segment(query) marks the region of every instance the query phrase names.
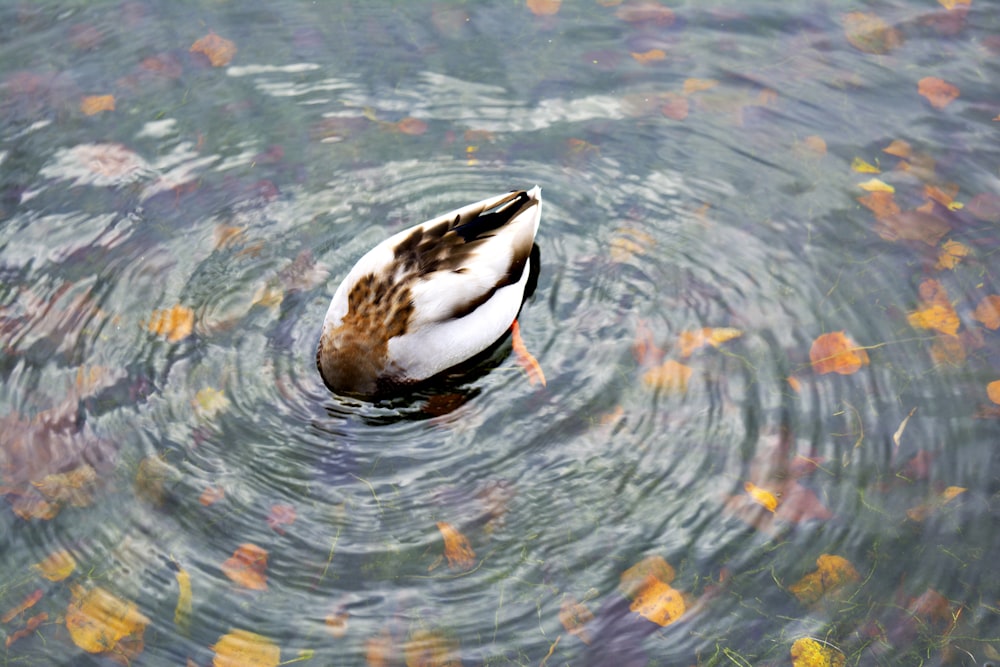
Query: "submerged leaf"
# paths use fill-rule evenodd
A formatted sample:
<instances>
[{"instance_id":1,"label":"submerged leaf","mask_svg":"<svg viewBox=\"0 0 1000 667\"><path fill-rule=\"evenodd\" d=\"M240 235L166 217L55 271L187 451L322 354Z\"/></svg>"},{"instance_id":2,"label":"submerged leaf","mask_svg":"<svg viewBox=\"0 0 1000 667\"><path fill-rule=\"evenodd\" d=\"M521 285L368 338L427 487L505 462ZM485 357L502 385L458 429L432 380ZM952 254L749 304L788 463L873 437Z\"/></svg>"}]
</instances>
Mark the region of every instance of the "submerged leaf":
<instances>
[{"instance_id":1,"label":"submerged leaf","mask_svg":"<svg viewBox=\"0 0 1000 667\"><path fill-rule=\"evenodd\" d=\"M795 641L790 650L793 667L844 667L846 660L844 654L831 645L808 637L802 637Z\"/></svg>"},{"instance_id":2,"label":"submerged leaf","mask_svg":"<svg viewBox=\"0 0 1000 667\"><path fill-rule=\"evenodd\" d=\"M199 39L193 43L190 49L191 53L200 53L206 56L213 67L221 67L230 63L237 51L237 48L233 42L217 35L213 33L209 34Z\"/></svg>"},{"instance_id":3,"label":"submerged leaf","mask_svg":"<svg viewBox=\"0 0 1000 667\"><path fill-rule=\"evenodd\" d=\"M115 99L113 95L101 95L99 96L86 96L81 100L80 109L85 115L95 115L104 111L115 111Z\"/></svg>"},{"instance_id":4,"label":"submerged leaf","mask_svg":"<svg viewBox=\"0 0 1000 667\"><path fill-rule=\"evenodd\" d=\"M249 631L237 629L222 636L211 648L215 654L213 658L213 667L277 667L281 662L279 647L266 637Z\"/></svg>"},{"instance_id":5,"label":"submerged leaf","mask_svg":"<svg viewBox=\"0 0 1000 667\"><path fill-rule=\"evenodd\" d=\"M459 656L459 643L455 640L438 631L430 630L416 630L404 645L404 655L406 667L461 667L462 662Z\"/></svg>"},{"instance_id":6,"label":"submerged leaf","mask_svg":"<svg viewBox=\"0 0 1000 667\"><path fill-rule=\"evenodd\" d=\"M526 4L528 8L533 14L541 16L556 14L559 10L562 2L562 0L526 0Z\"/></svg>"},{"instance_id":7,"label":"submerged leaf","mask_svg":"<svg viewBox=\"0 0 1000 667\"><path fill-rule=\"evenodd\" d=\"M67 550L63 549L52 553L44 559L35 565L35 567L45 579L55 582L64 580L72 574L76 567L76 562L71 553Z\"/></svg>"},{"instance_id":8,"label":"submerged leaf","mask_svg":"<svg viewBox=\"0 0 1000 667\"><path fill-rule=\"evenodd\" d=\"M942 247L938 257L936 268L940 270L948 269L952 270L967 256L971 253L971 249L963 243L957 241L949 240Z\"/></svg>"},{"instance_id":9,"label":"submerged leaf","mask_svg":"<svg viewBox=\"0 0 1000 667\"><path fill-rule=\"evenodd\" d=\"M956 86L941 79L934 77L924 77L918 83L918 93L926 98L934 108L941 109L945 107L959 97L960 91Z\"/></svg>"},{"instance_id":10,"label":"submerged leaf","mask_svg":"<svg viewBox=\"0 0 1000 667\"><path fill-rule=\"evenodd\" d=\"M584 644L590 644L592 638L585 627L594 619L594 615L586 605L577 601L572 595L563 598L560 606L559 617L560 622L567 631L580 639Z\"/></svg>"},{"instance_id":11,"label":"submerged leaf","mask_svg":"<svg viewBox=\"0 0 1000 667\"><path fill-rule=\"evenodd\" d=\"M743 332L739 329L728 327L706 327L699 330L681 332L678 343L679 353L682 358L687 358L696 350L707 345L718 348L724 343L742 336Z\"/></svg>"},{"instance_id":12,"label":"submerged leaf","mask_svg":"<svg viewBox=\"0 0 1000 667\"><path fill-rule=\"evenodd\" d=\"M772 513L775 512L778 506L778 499L773 493L763 488L759 487L748 481L744 483L744 489L754 501Z\"/></svg>"},{"instance_id":13,"label":"submerged leaf","mask_svg":"<svg viewBox=\"0 0 1000 667\"><path fill-rule=\"evenodd\" d=\"M8 635L5 640L5 647L9 649L11 645L17 641L34 633L41 624L49 619L47 612L42 612L27 619L23 628L17 630Z\"/></svg>"},{"instance_id":14,"label":"submerged leaf","mask_svg":"<svg viewBox=\"0 0 1000 667\"><path fill-rule=\"evenodd\" d=\"M810 358L813 370L818 374L836 373L844 375L853 374L869 363L868 353L851 340L843 331L822 334L815 339L810 350Z\"/></svg>"},{"instance_id":15,"label":"submerged leaf","mask_svg":"<svg viewBox=\"0 0 1000 667\"><path fill-rule=\"evenodd\" d=\"M987 329L994 330L1000 328L1000 295L988 295L981 300L973 313L973 318L983 324Z\"/></svg>"},{"instance_id":16,"label":"submerged leaf","mask_svg":"<svg viewBox=\"0 0 1000 667\"><path fill-rule=\"evenodd\" d=\"M183 634L187 634L190 624L190 618L192 610L192 592L190 575L185 569L178 567L175 575L178 585L178 596L174 616L174 623Z\"/></svg>"},{"instance_id":17,"label":"submerged leaf","mask_svg":"<svg viewBox=\"0 0 1000 667\"><path fill-rule=\"evenodd\" d=\"M289 504L279 504L272 505L266 521L267 525L273 530L281 535L285 534L284 527L289 526L295 522L297 515L295 507Z\"/></svg>"},{"instance_id":18,"label":"submerged leaf","mask_svg":"<svg viewBox=\"0 0 1000 667\"><path fill-rule=\"evenodd\" d=\"M236 549L231 557L222 563L221 568L224 574L231 580L239 585L252 590L267 590L267 576L266 572L268 555L266 550L251 543L245 543Z\"/></svg>"},{"instance_id":19,"label":"submerged leaf","mask_svg":"<svg viewBox=\"0 0 1000 667\"><path fill-rule=\"evenodd\" d=\"M645 578L630 605L630 610L661 626L666 626L676 621L684 614L686 607L682 594L654 576L650 575Z\"/></svg>"},{"instance_id":20,"label":"submerged leaf","mask_svg":"<svg viewBox=\"0 0 1000 667\"><path fill-rule=\"evenodd\" d=\"M860 576L852 564L842 557L823 553L817 560L817 569L790 586L788 590L804 604L809 605L819 601L822 597L833 594L846 585L860 581Z\"/></svg>"},{"instance_id":21,"label":"submerged leaf","mask_svg":"<svg viewBox=\"0 0 1000 667\"><path fill-rule=\"evenodd\" d=\"M448 561L449 568L460 570L470 570L475 563L475 554L468 540L462 533L446 522L437 522L437 526L444 541L444 554Z\"/></svg>"},{"instance_id":22,"label":"submerged leaf","mask_svg":"<svg viewBox=\"0 0 1000 667\"><path fill-rule=\"evenodd\" d=\"M884 54L899 46L903 42L899 31L874 14L861 12L851 12L843 16L845 36L848 42L857 49L866 53L875 54Z\"/></svg>"},{"instance_id":23,"label":"submerged leaf","mask_svg":"<svg viewBox=\"0 0 1000 667\"><path fill-rule=\"evenodd\" d=\"M74 643L88 653L100 653L121 649L120 643L126 640L141 641L145 628L150 620L139 612L135 603L121 599L101 587L95 587L87 590L77 584L70 588L72 597L65 615L65 624Z\"/></svg>"},{"instance_id":24,"label":"submerged leaf","mask_svg":"<svg viewBox=\"0 0 1000 667\"><path fill-rule=\"evenodd\" d=\"M149 321L146 326L150 332L164 337L170 342L179 342L188 336L193 332L194 318L194 311L186 306L176 305L171 308L160 310L154 310Z\"/></svg>"},{"instance_id":25,"label":"submerged leaf","mask_svg":"<svg viewBox=\"0 0 1000 667\"><path fill-rule=\"evenodd\" d=\"M0 618L0 622L7 624L28 609L34 606L43 596L43 590L37 589L26 597L22 602L6 612Z\"/></svg>"},{"instance_id":26,"label":"submerged leaf","mask_svg":"<svg viewBox=\"0 0 1000 667\"><path fill-rule=\"evenodd\" d=\"M662 364L646 372L643 377L643 382L650 388L674 394L682 394L686 393L689 379L693 372L692 368L673 360L668 359Z\"/></svg>"},{"instance_id":27,"label":"submerged leaf","mask_svg":"<svg viewBox=\"0 0 1000 667\"><path fill-rule=\"evenodd\" d=\"M512 335L512 348L516 359L519 364L524 370L528 377L529 382L532 386L539 384L546 387L546 379L543 370L535 357L530 353L525 345L521 336L519 323L516 319L512 325L511 331Z\"/></svg>"},{"instance_id":28,"label":"submerged leaf","mask_svg":"<svg viewBox=\"0 0 1000 667\"><path fill-rule=\"evenodd\" d=\"M952 336L956 334L960 325L959 318L953 307L949 305L932 305L908 314L907 319L910 325L916 328L932 329Z\"/></svg>"},{"instance_id":29,"label":"submerged leaf","mask_svg":"<svg viewBox=\"0 0 1000 667\"><path fill-rule=\"evenodd\" d=\"M1000 380L995 381L991 382L987 385L987 395L990 400L994 403L1000 405Z\"/></svg>"}]
</instances>

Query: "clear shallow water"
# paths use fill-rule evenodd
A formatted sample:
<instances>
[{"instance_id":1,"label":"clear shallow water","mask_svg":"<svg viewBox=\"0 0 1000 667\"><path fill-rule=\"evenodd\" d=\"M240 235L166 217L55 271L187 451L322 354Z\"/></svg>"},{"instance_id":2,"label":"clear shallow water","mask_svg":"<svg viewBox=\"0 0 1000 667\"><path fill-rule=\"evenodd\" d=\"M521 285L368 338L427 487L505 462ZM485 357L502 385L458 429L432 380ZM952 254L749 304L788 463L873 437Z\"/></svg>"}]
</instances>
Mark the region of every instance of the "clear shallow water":
<instances>
[{"instance_id":1,"label":"clear shallow water","mask_svg":"<svg viewBox=\"0 0 1000 667\"><path fill-rule=\"evenodd\" d=\"M2 611L41 591L36 605L4 622L9 663L44 664L211 664L224 635L237 629L257 633L281 649L281 659L331 664L418 664L421 647L464 664L788 664L795 640L812 636L839 646L850 664L984 664L997 656L997 415L986 386L999 378L998 333L973 316L983 297L998 294L994 75L998 16L987 3L974 3L964 16L922 3L898 2L871 8L902 37L886 54L867 53L849 44L844 19L853 4L672 6L673 19L585 2L539 18L519 3L268 4L265 9L211 3L13 4L2 9L0 144L3 383ZM525 341L547 374L547 387L532 387L504 345L466 384L373 406L329 395L314 368L315 343L327 303L339 279L365 250L395 230L499 191L537 183L545 194L539 286L521 316ZM88 654L73 631L86 590L105 590L146 618L141 645ZM672 565L686 611L663 628L632 612L619 584L628 568L653 555ZM924 204L933 185L966 206L881 222L857 200L871 175L850 168L855 157L878 166L904 212ZM853 374L817 374L809 361L816 337L843 329L871 359ZM859 580L812 601L794 592L823 554L851 562ZM908 315L930 306L928 280L939 281L960 322L954 338L912 325ZM266 551L266 590L231 581L224 563L245 543ZM476 557L465 567L445 561L440 522L463 533ZM188 49L212 31L238 49L218 68ZM925 76L941 77L962 92L939 110L916 91ZM680 341L705 327L733 329L741 336L684 354ZM560 622L560 608L575 599L594 615L582 640ZM33 565L65 549L77 565L66 578L50 582ZM684 390L648 375L668 360L692 369ZM749 498L746 483L780 494L774 515ZM949 239L971 250L954 269L937 266ZM115 109L86 115L82 99L113 94ZM886 226L903 235L941 231L927 240L887 240ZM190 579L191 607L183 611L179 570ZM907 158L883 152L896 139L911 144Z\"/></svg>"}]
</instances>

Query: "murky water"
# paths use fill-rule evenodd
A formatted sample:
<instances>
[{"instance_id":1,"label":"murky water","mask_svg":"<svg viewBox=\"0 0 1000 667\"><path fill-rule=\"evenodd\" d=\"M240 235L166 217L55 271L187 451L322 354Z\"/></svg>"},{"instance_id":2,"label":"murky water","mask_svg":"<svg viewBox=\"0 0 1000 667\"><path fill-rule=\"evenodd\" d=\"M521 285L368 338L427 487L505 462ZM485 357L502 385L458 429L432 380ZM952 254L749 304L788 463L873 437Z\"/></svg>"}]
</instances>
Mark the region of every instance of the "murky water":
<instances>
[{"instance_id":1,"label":"murky water","mask_svg":"<svg viewBox=\"0 0 1000 667\"><path fill-rule=\"evenodd\" d=\"M848 3L669 3L569 1L547 16L536 2L415 3L8 2L0 11L0 338L3 343L0 598L7 663L34 665L320 664L397 665L786 665L808 648L838 651L850 665L985 665L1000 658L997 504L1000 371L998 248L997 54L1000 14L985 0L958 7L898 0L867 9ZM315 370L315 347L326 306L339 280L368 248L400 228L499 192L538 183L544 192L539 286L520 314L524 340L546 374L546 386L532 384L505 342L468 377L376 405L331 395ZM844 331L845 355L820 347Z\"/></svg>"}]
</instances>

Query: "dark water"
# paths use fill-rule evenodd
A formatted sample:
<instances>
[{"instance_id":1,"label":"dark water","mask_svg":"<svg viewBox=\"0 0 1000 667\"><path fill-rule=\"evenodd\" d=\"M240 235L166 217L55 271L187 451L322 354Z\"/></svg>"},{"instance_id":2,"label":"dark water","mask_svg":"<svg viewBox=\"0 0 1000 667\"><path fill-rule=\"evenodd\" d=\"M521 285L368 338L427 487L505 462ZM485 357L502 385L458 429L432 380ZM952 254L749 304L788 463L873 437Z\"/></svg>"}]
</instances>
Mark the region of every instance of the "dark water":
<instances>
[{"instance_id":1,"label":"dark water","mask_svg":"<svg viewBox=\"0 0 1000 667\"><path fill-rule=\"evenodd\" d=\"M618 3L580 0L538 17L522 2L7 2L0 10L0 338L3 345L0 592L7 665L317 664L322 665L788 665L795 641L809 636L837 648L851 665L984 665L1000 657L998 442L1000 330L989 327L989 296L999 294L998 8L983 0L949 10L937 2L828 3ZM319 326L337 282L364 251L397 229L489 195L538 183L544 190L540 281L520 317L524 338L548 379L533 387L505 344L465 382L379 405L337 398L325 390L313 365ZM868 355L868 364L823 374L809 359L816 338L840 330ZM682 599L680 618L661 627L638 613L646 590ZM252 632L281 656L226 658L228 639ZM440 526L463 534L475 556L448 562ZM957 98L932 104L919 91L926 76L953 84ZM249 579L234 581L227 560L239 551L254 566ZM635 580L629 569L656 556L669 564ZM192 53L192 45L213 33L224 41ZM812 576L819 560L849 568ZM36 566L62 553L62 573Z\"/></svg>"}]
</instances>

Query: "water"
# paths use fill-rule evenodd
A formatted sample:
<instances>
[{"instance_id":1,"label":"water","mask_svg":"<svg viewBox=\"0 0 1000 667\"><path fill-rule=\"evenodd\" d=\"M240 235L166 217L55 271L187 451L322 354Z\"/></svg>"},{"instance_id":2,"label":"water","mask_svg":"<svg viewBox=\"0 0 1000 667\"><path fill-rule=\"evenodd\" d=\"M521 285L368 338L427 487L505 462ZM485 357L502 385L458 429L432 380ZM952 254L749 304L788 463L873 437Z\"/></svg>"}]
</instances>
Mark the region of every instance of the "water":
<instances>
[{"instance_id":1,"label":"water","mask_svg":"<svg viewBox=\"0 0 1000 667\"><path fill-rule=\"evenodd\" d=\"M287 664L506 664L788 665L795 641L808 636L835 646L851 665L984 665L1000 656L997 599L997 414L986 387L1000 377L999 339L976 306L1000 292L995 91L998 15L987 1L956 8L898 0L860 9L850 2L686 4L565 2L554 16L535 16L522 2L432 3L7 3L0 11L0 319L4 353L0 610L12 665L223 664L232 641L251 631ZM524 339L547 375L547 386L532 386L505 344L465 381L377 405L332 396L313 366L319 327L336 283L365 250L398 229L483 197L536 183L544 187L540 281L520 317ZM642 617L628 569L653 557L670 564L652 571L684 602L679 619L662 627ZM850 374L815 372L809 351L820 334L842 331L871 361ZM835 555L857 572L837 591L803 579ZM917 90L925 76L956 85L959 97L937 109ZM445 558L447 527L463 534L474 556ZM892 197L858 203L872 177L896 189ZM954 335L915 325L936 304ZM233 43L207 49L220 63L189 49L211 33ZM84 112L84 97L113 95L114 110ZM940 258L952 240L969 251L951 269ZM234 552L251 562L249 577L232 580ZM62 572L35 566L61 553ZM871 211L895 203L902 216Z\"/></svg>"}]
</instances>

